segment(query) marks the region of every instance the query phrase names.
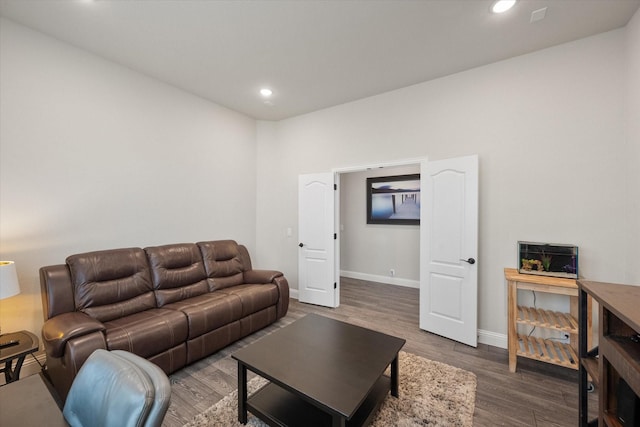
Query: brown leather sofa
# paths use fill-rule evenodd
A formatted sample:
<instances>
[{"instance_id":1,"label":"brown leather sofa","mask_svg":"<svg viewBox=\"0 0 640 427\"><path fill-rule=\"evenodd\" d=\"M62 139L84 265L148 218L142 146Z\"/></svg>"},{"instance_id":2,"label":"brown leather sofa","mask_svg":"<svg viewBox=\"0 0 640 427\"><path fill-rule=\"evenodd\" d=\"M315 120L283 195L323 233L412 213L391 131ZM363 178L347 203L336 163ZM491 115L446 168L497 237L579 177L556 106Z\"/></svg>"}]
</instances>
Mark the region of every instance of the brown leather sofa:
<instances>
[{"instance_id":1,"label":"brown leather sofa","mask_svg":"<svg viewBox=\"0 0 640 427\"><path fill-rule=\"evenodd\" d=\"M73 255L66 258L66 264L41 267L40 274L45 322L41 331L47 357L46 372L63 402L79 369L95 349L125 350L152 361L169 374L226 346L274 322L286 314L289 303L289 289L287 281L281 272L268 270L253 270L247 249L231 240L166 245L157 247L116 249Z\"/></svg>"}]
</instances>

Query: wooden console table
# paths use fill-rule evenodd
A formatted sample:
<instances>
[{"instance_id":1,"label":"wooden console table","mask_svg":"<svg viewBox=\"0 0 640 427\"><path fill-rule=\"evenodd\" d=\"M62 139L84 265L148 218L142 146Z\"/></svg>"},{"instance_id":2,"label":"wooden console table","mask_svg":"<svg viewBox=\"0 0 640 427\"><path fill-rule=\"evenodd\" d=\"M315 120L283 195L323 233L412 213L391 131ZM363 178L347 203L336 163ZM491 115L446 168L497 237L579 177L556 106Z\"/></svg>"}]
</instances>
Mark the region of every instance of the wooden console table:
<instances>
[{"instance_id":1,"label":"wooden console table","mask_svg":"<svg viewBox=\"0 0 640 427\"><path fill-rule=\"evenodd\" d=\"M504 268L508 289L508 337L509 369L511 373L516 372L517 356L528 358L577 370L579 366L578 349L578 288L575 279L553 277L519 273L515 268ZM568 296L570 300L570 313L564 313L538 308L518 305L517 294L518 289ZM569 335L569 344L558 341L518 333L518 324L563 332ZM592 326L591 321L591 316L588 316L587 336L591 337ZM588 302L588 310L591 311L591 298Z\"/></svg>"},{"instance_id":2,"label":"wooden console table","mask_svg":"<svg viewBox=\"0 0 640 427\"><path fill-rule=\"evenodd\" d=\"M590 314L590 310L585 309L587 299L593 297L599 304L599 347L593 351L584 336L580 335L580 355L581 359L579 401L579 426L584 427L594 425L609 427L636 426L640 424L640 414L637 409L640 395L640 286L626 285L579 280L580 292L581 324L586 320L584 314ZM598 390L599 406L597 420L589 420L587 384L587 376L592 376ZM622 382L627 386L621 389Z\"/></svg>"}]
</instances>

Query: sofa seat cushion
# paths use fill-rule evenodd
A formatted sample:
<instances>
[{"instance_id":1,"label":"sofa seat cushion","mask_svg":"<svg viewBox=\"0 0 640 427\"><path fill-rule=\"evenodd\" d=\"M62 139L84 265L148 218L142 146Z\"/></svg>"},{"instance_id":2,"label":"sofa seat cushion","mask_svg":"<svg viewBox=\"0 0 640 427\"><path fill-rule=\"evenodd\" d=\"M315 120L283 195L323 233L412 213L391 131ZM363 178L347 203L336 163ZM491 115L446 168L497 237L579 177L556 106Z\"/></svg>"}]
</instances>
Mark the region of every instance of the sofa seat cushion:
<instances>
[{"instance_id":1,"label":"sofa seat cushion","mask_svg":"<svg viewBox=\"0 0 640 427\"><path fill-rule=\"evenodd\" d=\"M125 350L146 358L153 356L183 343L187 340L188 330L187 319L183 312L166 309L152 309L106 322L105 321L107 346L109 350Z\"/></svg>"},{"instance_id":2,"label":"sofa seat cushion","mask_svg":"<svg viewBox=\"0 0 640 427\"><path fill-rule=\"evenodd\" d=\"M244 284L222 289L216 292L238 296L242 305L242 317L250 315L264 309L277 303L279 296L279 292L277 286L273 284Z\"/></svg>"},{"instance_id":3,"label":"sofa seat cushion","mask_svg":"<svg viewBox=\"0 0 640 427\"><path fill-rule=\"evenodd\" d=\"M238 296L216 292L207 294L194 297L173 303L165 305L164 308L180 311L186 315L188 323L188 338L192 339L202 335L238 320L242 317L242 303Z\"/></svg>"}]
</instances>

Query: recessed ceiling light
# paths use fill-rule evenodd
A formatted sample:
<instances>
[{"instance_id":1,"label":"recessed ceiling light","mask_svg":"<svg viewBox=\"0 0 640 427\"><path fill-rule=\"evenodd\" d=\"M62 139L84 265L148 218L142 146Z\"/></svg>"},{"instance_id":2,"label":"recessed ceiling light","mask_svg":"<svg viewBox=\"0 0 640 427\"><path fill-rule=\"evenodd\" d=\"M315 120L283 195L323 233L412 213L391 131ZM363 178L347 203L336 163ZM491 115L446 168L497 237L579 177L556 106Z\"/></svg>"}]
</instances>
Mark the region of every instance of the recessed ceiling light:
<instances>
[{"instance_id":1,"label":"recessed ceiling light","mask_svg":"<svg viewBox=\"0 0 640 427\"><path fill-rule=\"evenodd\" d=\"M273 93L271 89L266 88L262 88L261 90L260 88L260 93L263 97L267 98L271 96Z\"/></svg>"},{"instance_id":2,"label":"recessed ceiling light","mask_svg":"<svg viewBox=\"0 0 640 427\"><path fill-rule=\"evenodd\" d=\"M491 11L494 13L503 13L507 11L512 8L515 4L517 0L497 0L492 6Z\"/></svg>"}]
</instances>

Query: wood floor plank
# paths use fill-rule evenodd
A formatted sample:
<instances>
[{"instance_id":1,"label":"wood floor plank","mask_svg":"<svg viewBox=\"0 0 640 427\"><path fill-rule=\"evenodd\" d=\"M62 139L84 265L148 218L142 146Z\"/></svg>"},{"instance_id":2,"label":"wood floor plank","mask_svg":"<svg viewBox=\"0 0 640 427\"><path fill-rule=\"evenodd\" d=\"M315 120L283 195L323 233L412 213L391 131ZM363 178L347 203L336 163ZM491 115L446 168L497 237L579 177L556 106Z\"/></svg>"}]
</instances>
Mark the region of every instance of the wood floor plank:
<instances>
[{"instance_id":1,"label":"wood floor plank","mask_svg":"<svg viewBox=\"0 0 640 427\"><path fill-rule=\"evenodd\" d=\"M576 371L526 359L519 359L517 373L510 373L508 369L508 355L506 350L481 344L473 348L419 329L419 289L341 278L341 306L333 309L300 303L292 298L288 315L274 324L216 353L177 372L171 376L173 394L171 404L162 426L169 427L182 426L200 412L213 404L237 387L237 365L230 355L250 343L310 313L315 313L404 338L407 342L403 350L474 372L478 380L474 426L574 426L578 420L578 385Z\"/></svg>"}]
</instances>

